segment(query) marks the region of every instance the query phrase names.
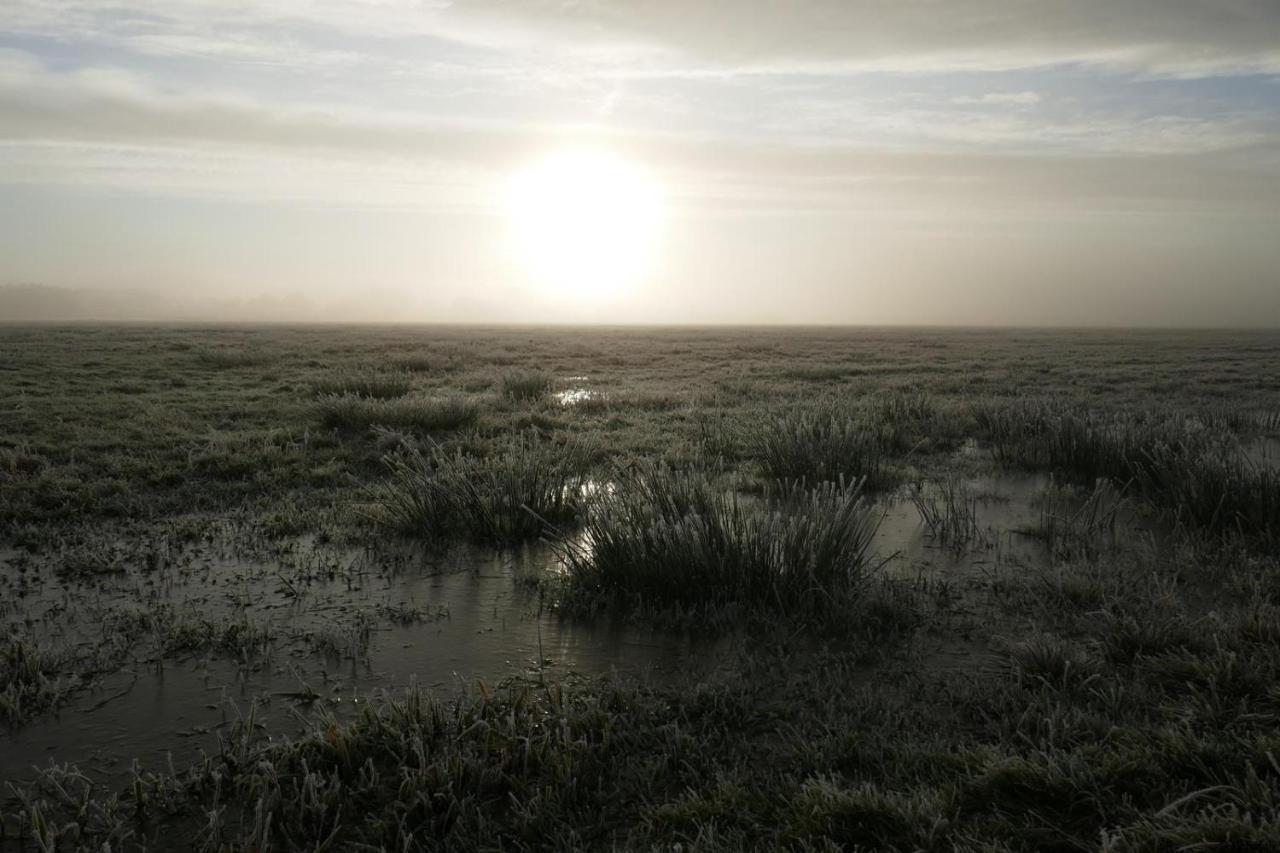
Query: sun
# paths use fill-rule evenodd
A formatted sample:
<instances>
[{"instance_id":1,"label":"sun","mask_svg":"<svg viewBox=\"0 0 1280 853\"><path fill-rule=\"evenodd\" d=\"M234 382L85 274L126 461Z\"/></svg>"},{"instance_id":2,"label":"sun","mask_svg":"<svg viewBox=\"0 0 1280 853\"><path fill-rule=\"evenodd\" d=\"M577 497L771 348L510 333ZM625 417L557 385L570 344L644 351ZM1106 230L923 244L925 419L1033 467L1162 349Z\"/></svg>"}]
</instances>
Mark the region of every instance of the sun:
<instances>
[{"instance_id":1,"label":"sun","mask_svg":"<svg viewBox=\"0 0 1280 853\"><path fill-rule=\"evenodd\" d=\"M513 175L507 187L506 206L512 229L512 246L522 267L546 294L577 301L617 296L632 287L651 272L656 261L661 211L661 194L658 182L637 165L608 152L590 149L574 149L557 152Z\"/></svg>"}]
</instances>

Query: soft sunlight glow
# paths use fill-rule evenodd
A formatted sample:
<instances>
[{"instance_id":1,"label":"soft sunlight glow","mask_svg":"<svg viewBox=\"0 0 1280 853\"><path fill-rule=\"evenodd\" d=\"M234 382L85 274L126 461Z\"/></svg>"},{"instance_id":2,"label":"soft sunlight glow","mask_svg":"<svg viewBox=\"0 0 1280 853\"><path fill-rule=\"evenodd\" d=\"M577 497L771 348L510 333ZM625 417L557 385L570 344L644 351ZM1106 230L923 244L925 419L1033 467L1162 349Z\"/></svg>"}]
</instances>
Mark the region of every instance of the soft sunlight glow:
<instances>
[{"instance_id":1,"label":"soft sunlight glow","mask_svg":"<svg viewBox=\"0 0 1280 853\"><path fill-rule=\"evenodd\" d=\"M636 283L652 270L656 257L661 211L660 192L656 181L637 166L608 153L589 150L571 150L557 153L515 175L508 186L507 206L514 232L514 246L525 269L552 295L577 301L613 296Z\"/></svg>"}]
</instances>

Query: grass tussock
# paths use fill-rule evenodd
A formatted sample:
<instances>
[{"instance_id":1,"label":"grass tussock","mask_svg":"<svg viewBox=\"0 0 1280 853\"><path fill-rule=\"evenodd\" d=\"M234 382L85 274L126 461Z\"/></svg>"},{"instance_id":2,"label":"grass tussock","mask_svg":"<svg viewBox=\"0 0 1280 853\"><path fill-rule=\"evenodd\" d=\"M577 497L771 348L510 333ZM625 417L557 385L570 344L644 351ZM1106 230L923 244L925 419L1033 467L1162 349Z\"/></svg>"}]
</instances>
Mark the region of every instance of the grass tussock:
<instances>
[{"instance_id":1,"label":"grass tussock","mask_svg":"<svg viewBox=\"0 0 1280 853\"><path fill-rule=\"evenodd\" d=\"M573 523L580 513L587 490L588 447L581 444L563 445L537 439L533 433L504 450L481 457L434 446L425 453L413 449L386 459L391 478L374 492L377 520L410 534L435 539L459 536L485 542L510 543L539 537L547 524L564 525Z\"/></svg>"},{"instance_id":2,"label":"grass tussock","mask_svg":"<svg viewBox=\"0 0 1280 853\"><path fill-rule=\"evenodd\" d=\"M809 483L863 481L868 489L881 488L891 483L885 449L877 433L849 415L829 411L825 412L802 412L778 416L763 425L754 437L754 455L770 479L781 482L798 481Z\"/></svg>"},{"instance_id":3,"label":"grass tussock","mask_svg":"<svg viewBox=\"0 0 1280 853\"><path fill-rule=\"evenodd\" d=\"M879 520L862 495L861 487L827 483L811 487L795 484L782 486L760 501L741 499L700 474L681 474L663 466L630 473L589 508L582 540L563 538L554 543L566 565L571 592L589 599L603 597L630 606L654 606L693 610L730 605L784 612L798 616L823 615L847 607L857 596L869 574L868 550Z\"/></svg>"},{"instance_id":4,"label":"grass tussock","mask_svg":"<svg viewBox=\"0 0 1280 853\"><path fill-rule=\"evenodd\" d=\"M1080 482L1091 483L1106 479L1132 485L1186 527L1215 534L1238 535L1273 547L1280 542L1280 469L1248 460L1220 432L1207 429L1199 418L1185 418L1143 413L1108 415L1076 405L1040 402L976 407L974 416L990 441L998 462L1051 470Z\"/></svg>"},{"instance_id":5,"label":"grass tussock","mask_svg":"<svg viewBox=\"0 0 1280 853\"><path fill-rule=\"evenodd\" d=\"M38 645L12 636L0 639L0 719L9 726L15 726L41 712L57 707L72 691L75 685L57 677L57 673L64 666L60 656L43 650Z\"/></svg>"},{"instance_id":6,"label":"grass tussock","mask_svg":"<svg viewBox=\"0 0 1280 853\"><path fill-rule=\"evenodd\" d=\"M393 399L379 399L351 394L323 395L315 402L315 410L322 423L329 427L348 430L366 430L374 426L427 431L444 431L460 429L474 424L479 414L478 406L471 399L459 396L435 397L404 397Z\"/></svg>"},{"instance_id":7,"label":"grass tussock","mask_svg":"<svg viewBox=\"0 0 1280 853\"><path fill-rule=\"evenodd\" d=\"M351 369L330 372L313 377L309 383L312 394L317 397L329 395L362 397L376 399L394 399L405 395L412 389L412 377L406 372Z\"/></svg>"},{"instance_id":8,"label":"grass tussock","mask_svg":"<svg viewBox=\"0 0 1280 853\"><path fill-rule=\"evenodd\" d=\"M549 393L553 383L553 376L549 373L537 370L510 371L501 376L500 385L503 395L511 399L522 402L527 402L541 399Z\"/></svg>"}]
</instances>

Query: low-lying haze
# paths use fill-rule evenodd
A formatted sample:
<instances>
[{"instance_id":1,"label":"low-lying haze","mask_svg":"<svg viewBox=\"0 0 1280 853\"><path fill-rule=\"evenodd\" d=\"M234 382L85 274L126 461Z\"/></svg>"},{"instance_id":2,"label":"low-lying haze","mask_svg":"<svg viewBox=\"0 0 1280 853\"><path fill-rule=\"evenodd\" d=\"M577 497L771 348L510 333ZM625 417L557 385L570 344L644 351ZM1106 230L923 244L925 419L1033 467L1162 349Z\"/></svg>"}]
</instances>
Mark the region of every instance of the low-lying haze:
<instances>
[{"instance_id":1,"label":"low-lying haze","mask_svg":"<svg viewBox=\"0 0 1280 853\"><path fill-rule=\"evenodd\" d=\"M1273 325L1280 316L1280 109L1280 6L1269 0L1078 2L673 2L275 2L11 0L0 12L0 286L0 319L165 319L1130 325ZM602 152L633 170L661 197L661 222L641 269L621 236L617 261L574 262L573 234L595 211L564 214L556 258L524 256L505 194L513 178L562 151ZM627 223L625 194L600 220ZM573 288L556 278L572 269Z\"/></svg>"}]
</instances>

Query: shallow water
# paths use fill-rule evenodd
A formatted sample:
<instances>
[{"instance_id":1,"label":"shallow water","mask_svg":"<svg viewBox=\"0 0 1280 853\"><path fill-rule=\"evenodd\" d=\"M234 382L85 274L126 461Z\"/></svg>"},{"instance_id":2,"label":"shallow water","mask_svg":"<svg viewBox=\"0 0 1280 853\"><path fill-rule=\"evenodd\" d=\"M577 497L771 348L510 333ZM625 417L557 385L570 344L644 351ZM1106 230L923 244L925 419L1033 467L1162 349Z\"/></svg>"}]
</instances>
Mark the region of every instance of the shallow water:
<instances>
[{"instance_id":1,"label":"shallow water","mask_svg":"<svg viewBox=\"0 0 1280 853\"><path fill-rule=\"evenodd\" d=\"M1017 532L1035 523L1040 511L1036 500L1052 482L1047 475L1026 473L1001 473L962 479L961 484L976 501L979 536L962 548L954 548L932 535L905 488L887 497L882 505L884 516L873 542L873 548L889 574L896 576L939 575L970 576L996 564L1029 565L1048 565L1049 553L1043 542Z\"/></svg>"},{"instance_id":2,"label":"shallow water","mask_svg":"<svg viewBox=\"0 0 1280 853\"><path fill-rule=\"evenodd\" d=\"M93 775L121 782L135 757L146 770L185 765L216 749L219 732L252 709L267 733L297 732L320 711L349 717L372 692L417 686L451 697L461 684L541 671L551 677L618 672L675 683L708 675L732 652L731 640L711 643L599 618L580 622L562 619L543 606L530 579L559 570L555 556L541 543L503 553L463 546L441 554L389 543L361 550L309 540L265 548L252 532L223 530L197 546L171 547L159 540L140 548L96 541L31 557L12 551L0 555L1 626L46 648L88 656L109 648L121 631L139 631L103 669L112 673L74 696L60 711L0 737L0 779L28 777L32 767L71 761ZM1048 566L1053 559L1045 542L1023 533L1040 519L1042 496L1053 482L1043 474L1001 472L959 481L975 503L979 535L959 548L944 544L931 534L905 488L882 500L884 515L871 549L890 576L974 581L1000 568ZM188 624L196 634L239 626L260 639L251 652L203 648L185 654L166 644ZM60 572L89 558L99 572L63 580Z\"/></svg>"},{"instance_id":3,"label":"shallow water","mask_svg":"<svg viewBox=\"0 0 1280 853\"><path fill-rule=\"evenodd\" d=\"M997 568L1044 568L1052 564L1055 555L1037 530L1046 511L1066 522L1085 505L1089 490L1066 488L1055 484L1049 474L1004 471L975 477L963 478L958 483L974 504L978 533L969 541L959 545L943 542L929 530L920 512L910 499L911 487L904 487L880 502L884 517L873 542L873 551L890 576L968 579L988 575ZM1118 504L1114 534L1100 531L1090 537L1090 544L1102 548L1118 545L1123 540L1161 546L1167 542L1170 532L1157 520L1138 516L1134 501L1114 491L1113 498Z\"/></svg>"},{"instance_id":4,"label":"shallow water","mask_svg":"<svg viewBox=\"0 0 1280 853\"><path fill-rule=\"evenodd\" d=\"M75 594L47 589L28 598L29 610L44 614L36 631L44 643L77 644L91 641L93 631L77 627L101 622L122 597L162 603L192 615L220 614L267 627L273 635L267 653L234 660L200 651L176 662L142 646L130 653L134 661L90 690L78 692L62 710L0 738L0 778L20 778L51 762L73 762L94 775L120 779L135 756L147 769L165 769L170 752L179 768L216 747L218 731L257 703L256 718L272 732L296 731L304 718L322 709L341 717L353 712L373 690L397 691L414 684L452 696L460 684L482 679L491 684L509 676L539 670L553 678L572 672L589 676L616 671L641 677L674 679L695 676L714 667L714 649L682 637L596 619L587 624L563 619L543 608L526 577L533 572L554 571L553 558L543 546L504 555L467 548L437 558L414 553L372 556L367 553L305 548L277 562L196 559L192 578L148 585L125 576L90 593L91 604L74 604Z\"/></svg>"}]
</instances>

